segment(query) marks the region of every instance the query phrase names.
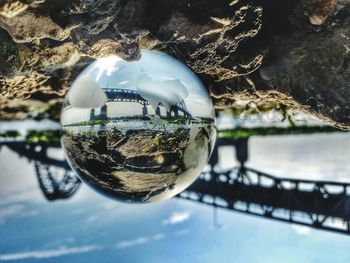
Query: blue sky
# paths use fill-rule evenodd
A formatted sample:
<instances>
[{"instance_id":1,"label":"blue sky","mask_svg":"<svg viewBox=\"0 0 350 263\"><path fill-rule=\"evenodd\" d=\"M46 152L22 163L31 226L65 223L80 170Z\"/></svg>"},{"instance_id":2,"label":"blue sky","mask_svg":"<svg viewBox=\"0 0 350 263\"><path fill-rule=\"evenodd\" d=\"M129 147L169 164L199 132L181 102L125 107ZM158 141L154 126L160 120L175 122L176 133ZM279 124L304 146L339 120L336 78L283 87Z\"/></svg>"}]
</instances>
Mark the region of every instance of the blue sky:
<instances>
[{"instance_id":1,"label":"blue sky","mask_svg":"<svg viewBox=\"0 0 350 263\"><path fill-rule=\"evenodd\" d=\"M144 205L125 205L106 198L83 185L71 199L47 203L39 189L33 165L24 158L20 159L11 151L3 147L0 152L1 181L0 188L0 262L228 262L350 262L350 236L321 231L219 209L217 218L218 226L214 226L213 208L200 204L175 198L164 202ZM250 166L274 172L278 175L290 173L295 177L309 173L322 179L333 173L337 175L336 180L344 180L349 167L348 161L350 156L349 143L349 135L331 135L327 137L311 137L257 138L250 142ZM231 166L229 159L224 159L222 166ZM266 153L274 144L275 155ZM224 149L222 154L229 157L230 149ZM304 151L304 158L298 157ZM271 158L276 160L270 163Z\"/></svg>"}]
</instances>

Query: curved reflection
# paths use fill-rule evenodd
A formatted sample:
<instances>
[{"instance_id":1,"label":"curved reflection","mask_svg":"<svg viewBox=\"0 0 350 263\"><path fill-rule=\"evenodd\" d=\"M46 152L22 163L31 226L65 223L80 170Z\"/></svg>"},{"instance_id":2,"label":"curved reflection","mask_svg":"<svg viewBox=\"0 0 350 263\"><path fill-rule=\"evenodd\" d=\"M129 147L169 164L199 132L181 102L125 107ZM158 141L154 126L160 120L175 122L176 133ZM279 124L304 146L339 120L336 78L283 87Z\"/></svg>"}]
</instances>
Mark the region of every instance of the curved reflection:
<instances>
[{"instance_id":1,"label":"curved reflection","mask_svg":"<svg viewBox=\"0 0 350 263\"><path fill-rule=\"evenodd\" d=\"M146 202L157 201L169 198L184 190L198 177L208 160L215 138L215 117L212 103L206 90L196 75L183 64L167 55L159 52L143 50L141 60L134 62L127 62L115 56L100 59L93 63L76 79L67 95L62 111L61 122L63 129L62 144L71 167L81 179L98 191L116 199L128 202Z\"/></svg>"}]
</instances>

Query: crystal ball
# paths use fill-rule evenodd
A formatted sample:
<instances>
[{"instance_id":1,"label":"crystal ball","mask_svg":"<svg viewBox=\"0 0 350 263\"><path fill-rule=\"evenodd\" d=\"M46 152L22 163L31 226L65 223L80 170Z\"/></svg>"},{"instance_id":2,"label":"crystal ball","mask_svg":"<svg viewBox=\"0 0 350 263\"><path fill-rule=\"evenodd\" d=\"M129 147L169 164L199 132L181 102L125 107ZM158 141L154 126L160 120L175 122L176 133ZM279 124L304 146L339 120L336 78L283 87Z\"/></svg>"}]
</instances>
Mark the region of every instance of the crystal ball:
<instances>
[{"instance_id":1,"label":"crystal ball","mask_svg":"<svg viewBox=\"0 0 350 263\"><path fill-rule=\"evenodd\" d=\"M187 66L167 54L156 51L141 50L141 60L129 62L115 56L98 59L91 64L76 78L66 96L61 113L62 145L68 162L78 177L98 192L121 201L130 202L152 202L166 199L174 196L189 186L200 174L207 162L213 147L216 135L214 107L207 91L198 77Z\"/></svg>"}]
</instances>

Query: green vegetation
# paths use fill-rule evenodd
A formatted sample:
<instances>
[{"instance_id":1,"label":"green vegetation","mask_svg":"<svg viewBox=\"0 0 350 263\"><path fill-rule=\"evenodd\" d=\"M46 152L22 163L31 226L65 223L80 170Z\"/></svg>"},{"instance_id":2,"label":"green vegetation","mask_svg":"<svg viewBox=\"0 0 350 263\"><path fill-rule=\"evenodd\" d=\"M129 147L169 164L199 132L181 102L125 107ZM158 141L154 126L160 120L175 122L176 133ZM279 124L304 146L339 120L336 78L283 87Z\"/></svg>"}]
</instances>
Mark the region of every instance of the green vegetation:
<instances>
[{"instance_id":1,"label":"green vegetation","mask_svg":"<svg viewBox=\"0 0 350 263\"><path fill-rule=\"evenodd\" d=\"M66 125L64 125L64 127L68 127L81 126L88 126L101 125L105 125L111 122L109 121L111 120L105 120L107 119L101 120L96 120L98 119L94 120L93 120L82 122Z\"/></svg>"},{"instance_id":2,"label":"green vegetation","mask_svg":"<svg viewBox=\"0 0 350 263\"><path fill-rule=\"evenodd\" d=\"M290 127L269 127L247 128L238 128L230 130L223 130L219 131L218 136L222 138L235 139L247 138L253 136L264 136L281 135L304 134L328 133L337 132L345 132L343 131L331 126L294 126Z\"/></svg>"},{"instance_id":3,"label":"green vegetation","mask_svg":"<svg viewBox=\"0 0 350 263\"><path fill-rule=\"evenodd\" d=\"M218 136L222 138L236 139L252 137L253 136L263 136L284 135L307 134L331 133L336 132L345 132L339 129L329 126L295 126L293 127L269 127L247 128L239 128L227 130L222 130L218 132ZM65 131L59 130L46 130L40 131L30 130L25 139L27 143L60 143L61 134ZM21 136L18 131L7 131L0 133L0 139L15 139ZM164 143L163 138L164 135L160 134L158 136L152 139L152 147L157 147ZM102 123L106 124L108 121L104 121L94 120L96 121L88 122L89 124L94 123L93 125L101 124ZM88 135L90 131L85 131L83 135ZM76 124L72 126L87 125L85 124ZM91 136L96 134L94 131L91 131ZM105 131L107 135L110 132L112 133L112 131ZM144 150L147 152L148 149Z\"/></svg>"},{"instance_id":4,"label":"green vegetation","mask_svg":"<svg viewBox=\"0 0 350 263\"><path fill-rule=\"evenodd\" d=\"M37 131L31 130L33 131L29 131L26 137L26 142L31 143L59 143L60 141L61 134L61 130L53 130Z\"/></svg>"},{"instance_id":5,"label":"green vegetation","mask_svg":"<svg viewBox=\"0 0 350 263\"><path fill-rule=\"evenodd\" d=\"M149 121L151 125L153 123L149 117L145 117L135 118L135 115L134 118L130 118L130 117L126 118L124 117L120 118L106 119L96 119L77 123L66 125L63 126L66 127L87 126L101 125L105 125L109 123L125 122L136 121ZM181 118L162 118L160 119L164 121L164 124L176 124L180 125L193 124L211 124L215 121L214 120L209 118L191 119Z\"/></svg>"},{"instance_id":6,"label":"green vegetation","mask_svg":"<svg viewBox=\"0 0 350 263\"><path fill-rule=\"evenodd\" d=\"M14 139L20 137L20 134L16 131L8 131L4 132L1 132L0 135L0 139Z\"/></svg>"}]
</instances>

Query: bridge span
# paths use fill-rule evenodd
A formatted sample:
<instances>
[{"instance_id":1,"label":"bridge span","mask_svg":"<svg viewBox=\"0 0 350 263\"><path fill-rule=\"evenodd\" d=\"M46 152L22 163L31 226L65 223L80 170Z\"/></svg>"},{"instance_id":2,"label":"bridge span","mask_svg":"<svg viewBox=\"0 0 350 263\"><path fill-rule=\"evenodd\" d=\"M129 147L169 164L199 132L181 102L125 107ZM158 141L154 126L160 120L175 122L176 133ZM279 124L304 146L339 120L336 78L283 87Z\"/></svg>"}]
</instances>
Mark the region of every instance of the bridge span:
<instances>
[{"instance_id":1,"label":"bridge span","mask_svg":"<svg viewBox=\"0 0 350 263\"><path fill-rule=\"evenodd\" d=\"M147 106L151 105L149 101L145 99L140 95L138 91L130 89L110 88L101 89L106 93L107 97L107 101L103 106L98 109L99 114L96 113L96 109L94 108L90 110L90 114L89 118L90 120L97 119L106 119L108 111L108 103L127 102L137 103L143 105L140 115L145 116L149 114ZM165 116L162 116L161 111L161 107L160 109L161 103L155 110L155 114L161 117L169 118L176 117L174 118L182 117L190 119L192 118L192 114L191 114L188 109L183 99L177 104L172 106L170 110L166 112ZM64 101L64 111L71 109L74 106L69 105L69 101Z\"/></svg>"},{"instance_id":2,"label":"bridge span","mask_svg":"<svg viewBox=\"0 0 350 263\"><path fill-rule=\"evenodd\" d=\"M248 140L219 140L210 161L212 168L218 163L218 147L230 145L236 147L236 158L241 163L238 167L223 171L210 170L201 174L194 184L176 197L228 210L290 223L308 226L314 228L346 234L350 234L350 183L342 183L327 181L317 181L282 178L276 177L255 169L246 167L245 163L248 157ZM51 201L68 198L74 194L81 183L64 161L54 159L47 156L48 147L59 147L59 145L42 145L37 149L33 146L28 146L25 142L12 144L8 142L3 144L22 156L34 161L40 188L47 199ZM61 169L61 175L57 172Z\"/></svg>"},{"instance_id":3,"label":"bridge span","mask_svg":"<svg viewBox=\"0 0 350 263\"><path fill-rule=\"evenodd\" d=\"M108 103L123 102L129 102L138 103L143 105L140 115L145 116L149 114L147 106L149 106L150 102L141 96L138 91L129 89L107 88L103 89L107 96L107 101L105 105L100 108L100 114L96 115L95 109L90 110L90 120L95 119L106 119L108 110ZM168 118L175 117L181 117L180 112L184 118L192 118L191 114L188 110L184 101L185 100L181 100L177 105L173 105L170 110L166 112L166 116L164 116ZM162 118L161 111L159 105L155 110L155 114Z\"/></svg>"}]
</instances>

